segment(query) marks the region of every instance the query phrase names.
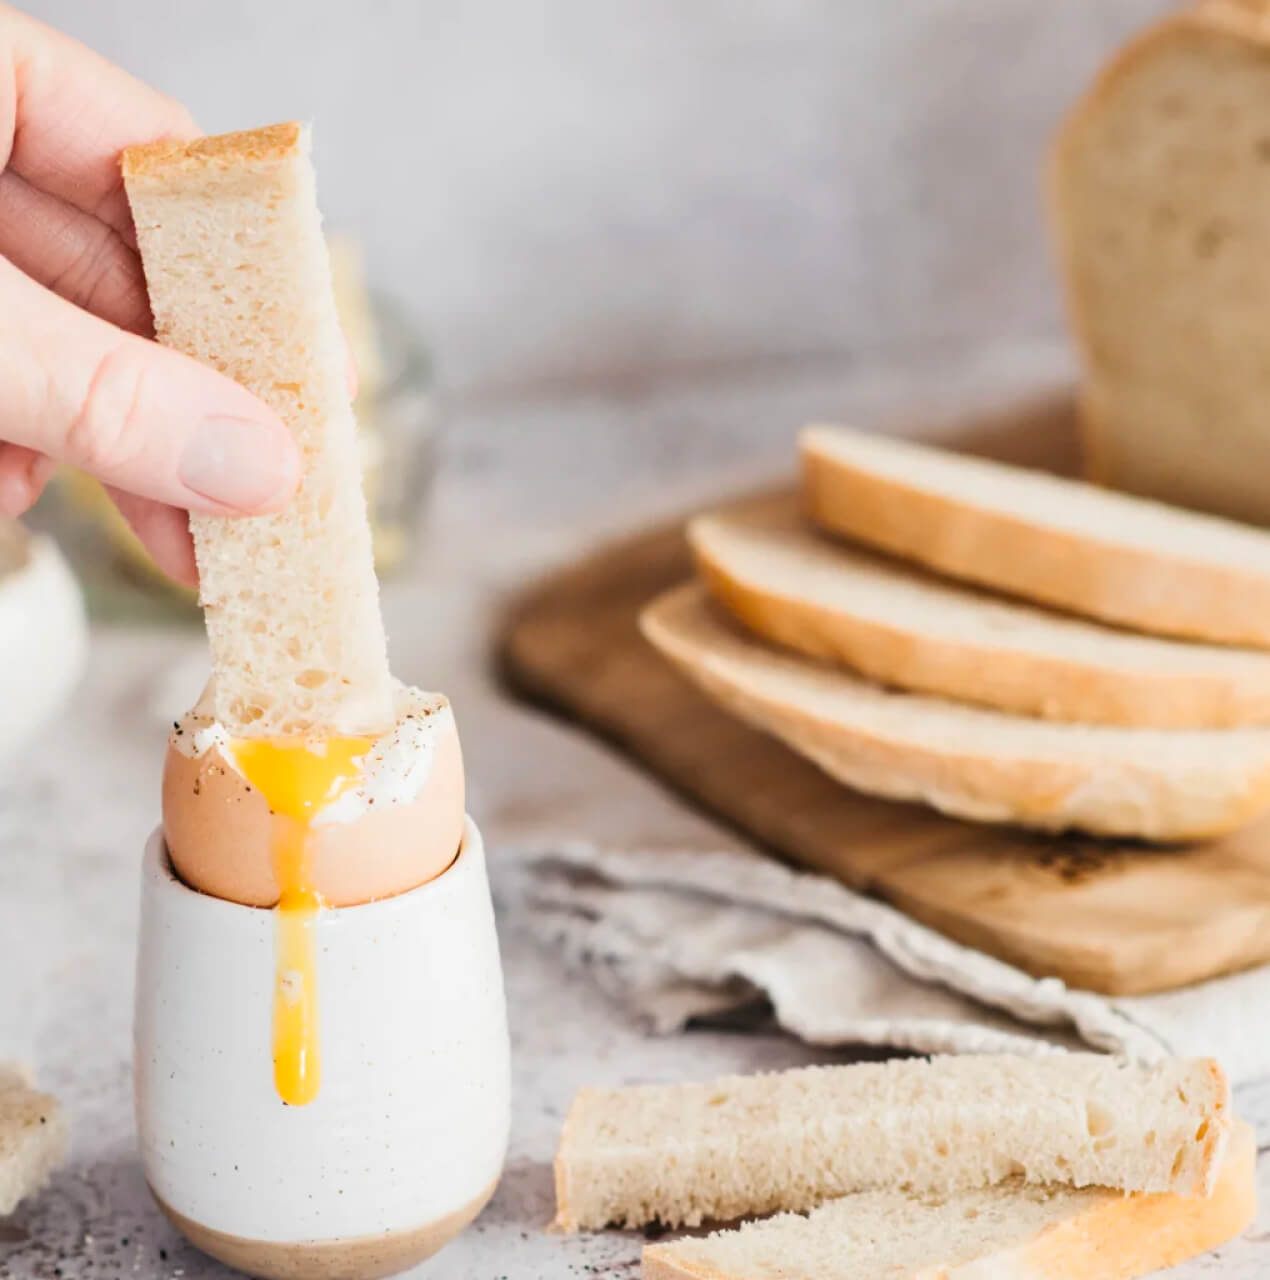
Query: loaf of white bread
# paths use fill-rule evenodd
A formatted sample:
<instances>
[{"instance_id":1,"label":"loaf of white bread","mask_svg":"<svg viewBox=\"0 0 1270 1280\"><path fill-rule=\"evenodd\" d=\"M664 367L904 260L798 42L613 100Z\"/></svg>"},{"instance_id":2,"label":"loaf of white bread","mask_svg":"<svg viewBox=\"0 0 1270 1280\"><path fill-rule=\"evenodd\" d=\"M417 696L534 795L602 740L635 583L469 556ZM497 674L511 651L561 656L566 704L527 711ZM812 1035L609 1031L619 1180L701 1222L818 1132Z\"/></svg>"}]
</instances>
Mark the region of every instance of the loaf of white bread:
<instances>
[{"instance_id":1,"label":"loaf of white bread","mask_svg":"<svg viewBox=\"0 0 1270 1280\"><path fill-rule=\"evenodd\" d=\"M45 1186L52 1174L66 1160L69 1144L69 1128L65 1112L56 1098L36 1089L27 1070L14 1063L0 1062L0 1218L12 1213L19 1203Z\"/></svg>"},{"instance_id":2,"label":"loaf of white bread","mask_svg":"<svg viewBox=\"0 0 1270 1280\"><path fill-rule=\"evenodd\" d=\"M158 339L235 379L266 402L291 428L302 450L305 471L298 495L281 514L248 518L191 518L213 668L215 716L236 735L273 735L381 732L393 723L392 693L361 472L360 448L346 380L347 362L318 207L306 128L289 123L243 133L130 148L123 154L123 178L133 215Z\"/></svg>"},{"instance_id":3,"label":"loaf of white bread","mask_svg":"<svg viewBox=\"0 0 1270 1280\"><path fill-rule=\"evenodd\" d=\"M785 1211L808 1211L836 1197L868 1189L946 1196L1007 1181L1203 1196L1214 1188L1232 1125L1227 1078L1214 1060L1174 1060L1148 1066L1132 1065L1097 1054L1055 1054L1034 1059L999 1055L906 1060L798 1070L700 1083L583 1091L568 1113L555 1162L558 1228L569 1231L607 1226L692 1225Z\"/></svg>"},{"instance_id":4,"label":"loaf of white bread","mask_svg":"<svg viewBox=\"0 0 1270 1280\"><path fill-rule=\"evenodd\" d=\"M1051 160L1050 203L1071 321L1083 359L1082 412L1087 463L1093 478L1119 488L1257 523L1270 523L1270 420L1266 413L1266 370L1270 365L1270 225L1270 11L1263 0L1206 0L1183 9L1133 40L1102 73L1063 126Z\"/></svg>"},{"instance_id":5,"label":"loaf of white bread","mask_svg":"<svg viewBox=\"0 0 1270 1280\"><path fill-rule=\"evenodd\" d=\"M808 1215L786 1214L707 1237L647 1245L643 1251L642 1280L988 1280L1131 1280L1213 1249L1249 1228L1256 1214L1255 1138L1248 1126L1237 1121L1212 1194L1206 1197L1171 1194L1125 1194L1111 1189L1031 1185L1014 1180L992 1187L940 1196L910 1196L894 1191L863 1192L828 1202Z\"/></svg>"}]
</instances>

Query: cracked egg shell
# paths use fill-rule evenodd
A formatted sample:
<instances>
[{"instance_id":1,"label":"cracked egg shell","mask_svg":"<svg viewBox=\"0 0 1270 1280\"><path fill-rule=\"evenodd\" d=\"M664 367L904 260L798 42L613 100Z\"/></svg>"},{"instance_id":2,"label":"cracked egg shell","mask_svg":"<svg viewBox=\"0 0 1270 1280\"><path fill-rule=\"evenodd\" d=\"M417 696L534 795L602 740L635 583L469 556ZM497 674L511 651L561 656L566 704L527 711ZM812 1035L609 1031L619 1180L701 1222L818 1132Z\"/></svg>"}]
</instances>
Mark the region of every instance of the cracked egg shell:
<instances>
[{"instance_id":1,"label":"cracked egg shell","mask_svg":"<svg viewBox=\"0 0 1270 1280\"><path fill-rule=\"evenodd\" d=\"M372 743L359 781L310 822L307 884L328 906L350 906L403 893L439 876L456 858L464 826L464 772L458 734L450 704L442 696L403 690L397 725ZM278 903L280 891L274 868L275 821L264 795L249 783L234 763L232 739L197 709L172 729L163 775L162 798L164 832L173 868L185 883L201 892L243 905L270 907Z\"/></svg>"}]
</instances>

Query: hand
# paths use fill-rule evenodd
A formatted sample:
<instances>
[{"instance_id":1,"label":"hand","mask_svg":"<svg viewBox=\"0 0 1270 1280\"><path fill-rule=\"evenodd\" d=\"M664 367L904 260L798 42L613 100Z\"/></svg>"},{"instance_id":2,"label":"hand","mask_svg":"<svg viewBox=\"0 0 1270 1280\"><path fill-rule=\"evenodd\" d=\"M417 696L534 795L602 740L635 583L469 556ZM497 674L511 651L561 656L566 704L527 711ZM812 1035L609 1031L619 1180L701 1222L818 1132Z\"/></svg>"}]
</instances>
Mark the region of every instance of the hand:
<instances>
[{"instance_id":1,"label":"hand","mask_svg":"<svg viewBox=\"0 0 1270 1280\"><path fill-rule=\"evenodd\" d=\"M262 513L283 507L300 482L299 451L285 425L262 402L227 377L149 340L154 330L118 159L123 147L164 137L192 137L199 133L185 108L137 81L80 45L0 3L0 514L19 515L33 504L59 461L97 475L161 568L186 583L197 581L186 511L222 515Z\"/></svg>"}]
</instances>

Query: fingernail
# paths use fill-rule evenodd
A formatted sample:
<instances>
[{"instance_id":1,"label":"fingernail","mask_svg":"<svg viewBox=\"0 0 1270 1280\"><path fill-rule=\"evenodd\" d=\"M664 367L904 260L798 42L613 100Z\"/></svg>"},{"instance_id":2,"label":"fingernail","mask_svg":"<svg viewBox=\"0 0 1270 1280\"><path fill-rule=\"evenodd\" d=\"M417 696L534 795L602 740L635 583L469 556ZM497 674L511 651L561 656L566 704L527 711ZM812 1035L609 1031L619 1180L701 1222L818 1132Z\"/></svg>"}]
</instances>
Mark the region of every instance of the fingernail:
<instances>
[{"instance_id":1,"label":"fingernail","mask_svg":"<svg viewBox=\"0 0 1270 1280\"><path fill-rule=\"evenodd\" d=\"M190 437L180 463L179 478L186 487L202 497L219 504L246 512L271 506L291 496L300 480L298 450L286 446L276 427L256 420L224 416L203 419Z\"/></svg>"}]
</instances>

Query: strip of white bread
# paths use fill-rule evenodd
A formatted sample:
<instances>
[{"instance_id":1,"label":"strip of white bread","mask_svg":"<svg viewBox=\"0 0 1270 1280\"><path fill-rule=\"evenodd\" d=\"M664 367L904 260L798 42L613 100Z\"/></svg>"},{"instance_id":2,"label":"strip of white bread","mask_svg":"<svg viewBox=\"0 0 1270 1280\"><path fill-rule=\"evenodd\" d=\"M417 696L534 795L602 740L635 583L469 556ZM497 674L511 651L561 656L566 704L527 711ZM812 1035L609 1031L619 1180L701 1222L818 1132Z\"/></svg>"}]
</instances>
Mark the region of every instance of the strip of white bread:
<instances>
[{"instance_id":1,"label":"strip of white bread","mask_svg":"<svg viewBox=\"0 0 1270 1280\"><path fill-rule=\"evenodd\" d=\"M1265 121L1270 110L1270 27L1266 6L1256 0L1216 0L1182 6L1132 39L1109 63L1070 114L1055 144L1049 178L1049 203L1074 336L1084 359L1081 410L1086 462L1091 477L1131 491L1263 524L1270 523L1270 500L1264 480L1270 461L1262 371L1270 354L1270 302L1262 278L1270 247L1270 228L1261 213L1270 199Z\"/></svg>"},{"instance_id":2,"label":"strip of white bread","mask_svg":"<svg viewBox=\"0 0 1270 1280\"><path fill-rule=\"evenodd\" d=\"M69 1127L65 1112L56 1098L36 1090L27 1069L10 1062L0 1062L0 1217L10 1214L23 1200L44 1188L55 1170L64 1163L69 1149Z\"/></svg>"},{"instance_id":3,"label":"strip of white bread","mask_svg":"<svg viewBox=\"0 0 1270 1280\"><path fill-rule=\"evenodd\" d=\"M886 688L813 660L771 648L740 630L716 607L699 584L689 584L663 595L644 610L640 620L644 635L714 702L743 722L777 738L836 779L857 790L898 800L922 802L948 814L977 821L1010 823L1048 831L1075 829L1097 834L1170 842L1203 838L1242 827L1270 806L1270 728L1165 730L1059 724Z\"/></svg>"},{"instance_id":4,"label":"strip of white bread","mask_svg":"<svg viewBox=\"0 0 1270 1280\"><path fill-rule=\"evenodd\" d=\"M1131 1280L1206 1252L1239 1235L1251 1225L1256 1215L1255 1137L1247 1125L1237 1122L1212 1195L1132 1194L1107 1189L1033 1186L1015 1181L943 1197L912 1197L898 1191L863 1192L831 1201L807 1215L786 1214L707 1237L645 1246L642 1264L642 1280L909 1280L982 1280L990 1275L1025 1280Z\"/></svg>"},{"instance_id":5,"label":"strip of white bread","mask_svg":"<svg viewBox=\"0 0 1270 1280\"><path fill-rule=\"evenodd\" d=\"M952 1056L814 1068L696 1083L582 1091L569 1110L555 1162L558 1228L568 1230L723 1222L782 1211L807 1211L831 1198L871 1188L942 1194L993 1185L1014 1176L1025 1182L1205 1196L1213 1190L1231 1127L1228 1081L1218 1063L1207 1058L1134 1065L1102 1055L1056 1053L1035 1058L1006 1055Z\"/></svg>"},{"instance_id":6,"label":"strip of white bread","mask_svg":"<svg viewBox=\"0 0 1270 1280\"><path fill-rule=\"evenodd\" d=\"M1270 532L1068 479L896 438L840 427L807 427L800 436L804 499L809 516L821 527L960 579L1136 630L1221 643L1270 648Z\"/></svg>"},{"instance_id":7,"label":"strip of white bread","mask_svg":"<svg viewBox=\"0 0 1270 1280\"><path fill-rule=\"evenodd\" d=\"M935 577L914 565L817 535L790 496L741 502L690 521L688 535L702 581L731 615L760 636L795 651L841 663L880 683L1052 720L1156 728L1218 728L1270 722L1270 655L1263 651L1178 641L1120 630Z\"/></svg>"},{"instance_id":8,"label":"strip of white bread","mask_svg":"<svg viewBox=\"0 0 1270 1280\"><path fill-rule=\"evenodd\" d=\"M227 374L264 400L291 428L304 456L301 491L283 512L263 518L191 518L212 661L217 718L234 734L257 736L380 732L393 724L392 692L362 480L358 435L346 383L346 361L317 201L307 128L291 123L185 143L161 142L124 151L122 166L159 340Z\"/></svg>"}]
</instances>

